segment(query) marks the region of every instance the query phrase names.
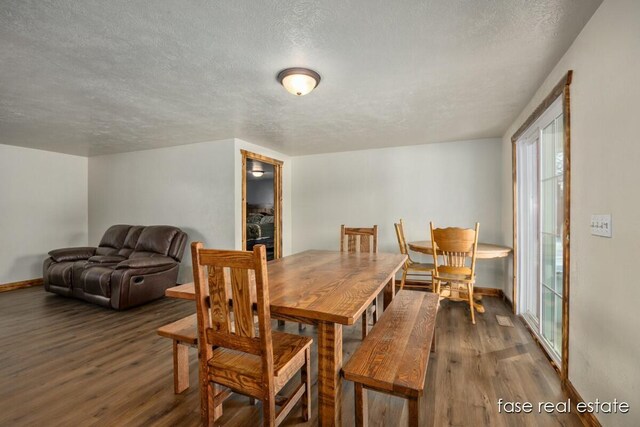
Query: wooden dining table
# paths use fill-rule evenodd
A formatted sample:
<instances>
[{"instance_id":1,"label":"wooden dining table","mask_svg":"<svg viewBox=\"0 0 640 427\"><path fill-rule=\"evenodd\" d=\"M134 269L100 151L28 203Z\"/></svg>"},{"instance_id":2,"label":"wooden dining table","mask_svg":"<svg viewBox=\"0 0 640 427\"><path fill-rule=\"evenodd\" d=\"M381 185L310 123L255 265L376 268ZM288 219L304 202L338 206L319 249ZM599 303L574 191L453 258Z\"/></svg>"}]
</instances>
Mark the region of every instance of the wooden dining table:
<instances>
[{"instance_id":1,"label":"wooden dining table","mask_svg":"<svg viewBox=\"0 0 640 427\"><path fill-rule=\"evenodd\" d=\"M387 253L356 253L311 250L270 261L268 267L270 309L272 318L316 325L318 336L318 405L319 425L324 426L341 425L342 391L341 369L342 365L342 325L354 325L377 296L382 293L384 309L390 304L395 294L395 275L407 259L407 255ZM165 296L186 299L195 299L194 285L190 283L167 289Z\"/></svg>"},{"instance_id":2,"label":"wooden dining table","mask_svg":"<svg viewBox=\"0 0 640 427\"><path fill-rule=\"evenodd\" d=\"M490 259L506 257L512 252L512 248L505 246L494 244L478 242L476 255L477 259ZM424 240L420 241L414 241L408 243L409 248L413 251L419 252L430 255L433 254L432 242L428 240Z\"/></svg>"},{"instance_id":3,"label":"wooden dining table","mask_svg":"<svg viewBox=\"0 0 640 427\"><path fill-rule=\"evenodd\" d=\"M476 252L477 259L494 259L507 257L512 252L512 248L505 246L495 244L478 242ZM433 255L433 251L432 242L428 240L424 240L420 241L408 242L409 249L413 251L429 255ZM483 313L485 312L484 307L480 301L482 300L482 295L474 295L475 303L475 307L478 312ZM457 291L461 294L461 299L466 299L466 291Z\"/></svg>"}]
</instances>

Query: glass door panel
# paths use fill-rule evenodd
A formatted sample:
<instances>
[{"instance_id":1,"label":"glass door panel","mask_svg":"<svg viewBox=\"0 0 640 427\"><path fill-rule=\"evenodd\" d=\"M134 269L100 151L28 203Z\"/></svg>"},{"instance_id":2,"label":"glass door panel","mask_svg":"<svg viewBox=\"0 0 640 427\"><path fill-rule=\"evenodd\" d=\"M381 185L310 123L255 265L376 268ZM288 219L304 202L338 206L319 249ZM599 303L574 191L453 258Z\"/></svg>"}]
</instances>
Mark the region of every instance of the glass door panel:
<instances>
[{"instance_id":1,"label":"glass door panel","mask_svg":"<svg viewBox=\"0 0 640 427\"><path fill-rule=\"evenodd\" d=\"M559 364L562 354L563 280L564 190L564 120L562 110L562 100L558 99L523 135L516 144L517 177L518 265L519 312L527 322L551 357Z\"/></svg>"},{"instance_id":2,"label":"glass door panel","mask_svg":"<svg viewBox=\"0 0 640 427\"><path fill-rule=\"evenodd\" d=\"M539 184L541 197L540 204L540 230L541 288L543 304L541 316L542 320L541 334L548 345L555 358L559 360L561 356L562 326L562 284L563 256L562 233L564 220L563 187L564 164L563 147L563 118L561 114L549 120L540 131L540 148L541 167Z\"/></svg>"}]
</instances>

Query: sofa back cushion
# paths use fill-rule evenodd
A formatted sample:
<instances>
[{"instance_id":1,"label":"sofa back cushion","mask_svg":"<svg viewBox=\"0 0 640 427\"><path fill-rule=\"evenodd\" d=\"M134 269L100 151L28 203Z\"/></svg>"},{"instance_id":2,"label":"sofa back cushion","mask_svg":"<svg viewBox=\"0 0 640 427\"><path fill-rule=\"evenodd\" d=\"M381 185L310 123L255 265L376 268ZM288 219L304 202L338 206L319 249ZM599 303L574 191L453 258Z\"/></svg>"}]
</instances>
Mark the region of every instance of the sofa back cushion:
<instances>
[{"instance_id":1,"label":"sofa back cushion","mask_svg":"<svg viewBox=\"0 0 640 427\"><path fill-rule=\"evenodd\" d=\"M131 226L129 225L113 225L104 234L96 251L96 255L118 255L119 250L123 247Z\"/></svg>"},{"instance_id":2,"label":"sofa back cushion","mask_svg":"<svg viewBox=\"0 0 640 427\"><path fill-rule=\"evenodd\" d=\"M134 251L140 236L145 227L143 226L131 226L125 239L122 248L118 251L118 255L128 258Z\"/></svg>"},{"instance_id":3,"label":"sofa back cushion","mask_svg":"<svg viewBox=\"0 0 640 427\"><path fill-rule=\"evenodd\" d=\"M147 226L141 232L134 250L128 258L135 258L155 256L168 256L174 239L184 233L178 228L171 226Z\"/></svg>"}]
</instances>

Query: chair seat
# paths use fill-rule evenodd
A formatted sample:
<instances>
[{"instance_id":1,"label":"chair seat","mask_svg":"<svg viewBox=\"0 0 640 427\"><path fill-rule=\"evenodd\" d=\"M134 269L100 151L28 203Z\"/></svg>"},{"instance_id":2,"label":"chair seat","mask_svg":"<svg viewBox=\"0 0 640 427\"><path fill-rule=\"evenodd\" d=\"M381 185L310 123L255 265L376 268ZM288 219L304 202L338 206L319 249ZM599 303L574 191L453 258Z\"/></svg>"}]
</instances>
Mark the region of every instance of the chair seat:
<instances>
[{"instance_id":1,"label":"chair seat","mask_svg":"<svg viewBox=\"0 0 640 427\"><path fill-rule=\"evenodd\" d=\"M423 271L431 271L435 269L435 265L428 263L423 263L413 262L411 261L408 265L408 269L410 270Z\"/></svg>"},{"instance_id":2,"label":"chair seat","mask_svg":"<svg viewBox=\"0 0 640 427\"><path fill-rule=\"evenodd\" d=\"M470 275L461 274L445 273L440 273L433 276L433 280L458 282L471 283L475 283L475 277L471 277Z\"/></svg>"},{"instance_id":3,"label":"chair seat","mask_svg":"<svg viewBox=\"0 0 640 427\"><path fill-rule=\"evenodd\" d=\"M213 352L213 357L208 361L208 365L215 370L230 371L258 380L262 379L262 366L260 356L255 355L221 347L217 347ZM272 331L273 352L274 364L274 376L278 377L282 374L290 373L295 374L297 369L293 370L287 369L296 356L301 355L304 357L304 350L310 346L313 341L312 338L280 332Z\"/></svg>"}]
</instances>

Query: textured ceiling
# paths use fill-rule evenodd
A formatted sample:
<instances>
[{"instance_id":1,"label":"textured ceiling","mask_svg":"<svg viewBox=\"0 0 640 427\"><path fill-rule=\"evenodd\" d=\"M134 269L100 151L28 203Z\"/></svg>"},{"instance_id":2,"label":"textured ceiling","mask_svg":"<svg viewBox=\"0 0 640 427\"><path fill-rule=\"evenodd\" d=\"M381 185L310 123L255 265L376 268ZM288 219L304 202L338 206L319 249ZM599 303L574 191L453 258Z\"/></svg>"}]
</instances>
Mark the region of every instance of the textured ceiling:
<instances>
[{"instance_id":1,"label":"textured ceiling","mask_svg":"<svg viewBox=\"0 0 640 427\"><path fill-rule=\"evenodd\" d=\"M295 1L291 0L233 1L21 1L0 2L0 143L85 155L122 152L237 137L293 155L501 136L597 8L602 0L431 0L409 1L365 0ZM312 94L298 98L287 93L274 79L278 71L291 66L307 66L321 73L322 83Z\"/></svg>"}]
</instances>

